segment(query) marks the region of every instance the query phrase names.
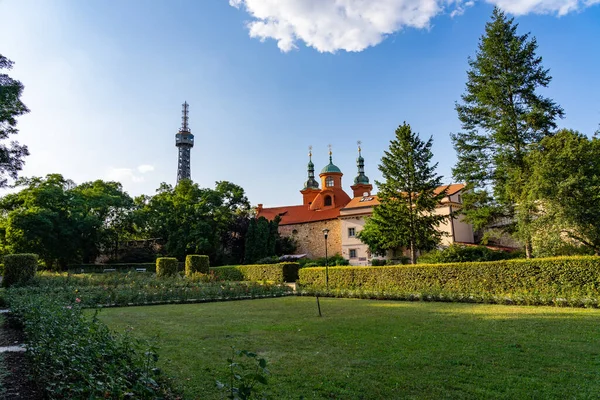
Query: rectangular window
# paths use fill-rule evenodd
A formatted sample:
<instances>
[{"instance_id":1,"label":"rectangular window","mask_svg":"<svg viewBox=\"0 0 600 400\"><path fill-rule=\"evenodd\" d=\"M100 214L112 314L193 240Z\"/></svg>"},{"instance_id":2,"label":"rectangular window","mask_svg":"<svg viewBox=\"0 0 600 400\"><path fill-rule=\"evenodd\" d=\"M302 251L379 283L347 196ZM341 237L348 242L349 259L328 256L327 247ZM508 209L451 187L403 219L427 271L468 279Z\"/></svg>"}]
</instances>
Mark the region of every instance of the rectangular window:
<instances>
[{"instance_id":1,"label":"rectangular window","mask_svg":"<svg viewBox=\"0 0 600 400\"><path fill-rule=\"evenodd\" d=\"M355 237L355 228L348 228L348 237Z\"/></svg>"},{"instance_id":2,"label":"rectangular window","mask_svg":"<svg viewBox=\"0 0 600 400\"><path fill-rule=\"evenodd\" d=\"M350 249L349 252L349 258L354 259L352 258L357 258L357 250L355 249Z\"/></svg>"}]
</instances>

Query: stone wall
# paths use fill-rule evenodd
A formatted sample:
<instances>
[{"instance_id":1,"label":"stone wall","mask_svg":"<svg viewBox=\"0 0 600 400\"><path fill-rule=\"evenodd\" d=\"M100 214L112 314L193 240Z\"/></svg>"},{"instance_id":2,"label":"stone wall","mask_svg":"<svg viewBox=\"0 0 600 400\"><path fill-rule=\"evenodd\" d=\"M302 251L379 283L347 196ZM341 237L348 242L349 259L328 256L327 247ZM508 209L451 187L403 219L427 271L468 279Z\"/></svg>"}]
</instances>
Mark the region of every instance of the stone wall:
<instances>
[{"instance_id":1,"label":"stone wall","mask_svg":"<svg viewBox=\"0 0 600 400\"><path fill-rule=\"evenodd\" d=\"M341 236L341 222L338 218L333 220L319 221L307 223L286 225L279 226L279 233L283 236L287 236L293 238L296 242L298 246L295 253L298 254L306 254L310 258L318 258L325 257L325 239L322 231L326 228L329 229L327 244L328 244L328 256L342 253Z\"/></svg>"}]
</instances>

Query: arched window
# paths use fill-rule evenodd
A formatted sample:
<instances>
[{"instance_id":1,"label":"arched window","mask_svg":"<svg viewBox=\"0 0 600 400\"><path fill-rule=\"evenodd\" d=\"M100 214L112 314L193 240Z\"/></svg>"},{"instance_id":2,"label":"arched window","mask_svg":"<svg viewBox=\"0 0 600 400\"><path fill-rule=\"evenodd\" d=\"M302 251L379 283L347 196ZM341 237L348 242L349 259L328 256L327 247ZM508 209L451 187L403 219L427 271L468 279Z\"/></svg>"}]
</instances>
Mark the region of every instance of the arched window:
<instances>
[{"instance_id":1,"label":"arched window","mask_svg":"<svg viewBox=\"0 0 600 400\"><path fill-rule=\"evenodd\" d=\"M326 187L333 187L334 185L334 181L333 177L327 177L326 180Z\"/></svg>"},{"instance_id":2,"label":"arched window","mask_svg":"<svg viewBox=\"0 0 600 400\"><path fill-rule=\"evenodd\" d=\"M331 206L332 204L332 200L331 196L327 195L326 197L325 195L324 202L324 206Z\"/></svg>"}]
</instances>

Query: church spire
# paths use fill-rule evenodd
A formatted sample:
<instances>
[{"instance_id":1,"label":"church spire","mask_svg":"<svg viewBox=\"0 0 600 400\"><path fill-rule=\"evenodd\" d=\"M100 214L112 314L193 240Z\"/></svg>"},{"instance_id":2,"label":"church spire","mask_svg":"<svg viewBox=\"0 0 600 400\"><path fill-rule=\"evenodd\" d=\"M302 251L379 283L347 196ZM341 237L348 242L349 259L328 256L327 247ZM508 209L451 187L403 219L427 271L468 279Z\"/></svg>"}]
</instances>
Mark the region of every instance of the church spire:
<instances>
[{"instance_id":1,"label":"church spire","mask_svg":"<svg viewBox=\"0 0 600 400\"><path fill-rule=\"evenodd\" d=\"M314 165L312 161L312 146L309 146L309 153L308 174L308 179L305 183L304 189L318 189L319 187L318 183L315 178L314 171Z\"/></svg>"},{"instance_id":2,"label":"church spire","mask_svg":"<svg viewBox=\"0 0 600 400\"><path fill-rule=\"evenodd\" d=\"M358 149L358 156L357 160L358 174L356 178L354 180L354 184L369 184L369 178L365 175L364 164L364 159L361 154L361 141L357 141Z\"/></svg>"},{"instance_id":3,"label":"church spire","mask_svg":"<svg viewBox=\"0 0 600 400\"><path fill-rule=\"evenodd\" d=\"M358 174L354 180L354 185L351 187L353 191L354 197L359 197L371 194L373 187L369 182L369 178L365 174L364 163L364 159L361 153L361 142L359 141L357 142L358 148L358 156L357 160Z\"/></svg>"}]
</instances>

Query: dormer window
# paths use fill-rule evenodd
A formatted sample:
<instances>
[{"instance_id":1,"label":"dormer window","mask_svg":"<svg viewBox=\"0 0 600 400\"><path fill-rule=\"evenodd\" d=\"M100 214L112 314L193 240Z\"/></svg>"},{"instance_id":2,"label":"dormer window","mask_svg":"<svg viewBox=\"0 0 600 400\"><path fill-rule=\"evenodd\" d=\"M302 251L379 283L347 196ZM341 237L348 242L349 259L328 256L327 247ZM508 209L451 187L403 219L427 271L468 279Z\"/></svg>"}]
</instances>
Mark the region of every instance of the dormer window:
<instances>
[{"instance_id":1,"label":"dormer window","mask_svg":"<svg viewBox=\"0 0 600 400\"><path fill-rule=\"evenodd\" d=\"M333 187L334 185L334 181L333 177L327 177L325 183L326 183L326 187Z\"/></svg>"},{"instance_id":2,"label":"dormer window","mask_svg":"<svg viewBox=\"0 0 600 400\"><path fill-rule=\"evenodd\" d=\"M326 197L325 195L324 202L324 206L331 206L332 204L332 200L331 196L327 195Z\"/></svg>"}]
</instances>

